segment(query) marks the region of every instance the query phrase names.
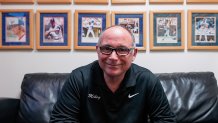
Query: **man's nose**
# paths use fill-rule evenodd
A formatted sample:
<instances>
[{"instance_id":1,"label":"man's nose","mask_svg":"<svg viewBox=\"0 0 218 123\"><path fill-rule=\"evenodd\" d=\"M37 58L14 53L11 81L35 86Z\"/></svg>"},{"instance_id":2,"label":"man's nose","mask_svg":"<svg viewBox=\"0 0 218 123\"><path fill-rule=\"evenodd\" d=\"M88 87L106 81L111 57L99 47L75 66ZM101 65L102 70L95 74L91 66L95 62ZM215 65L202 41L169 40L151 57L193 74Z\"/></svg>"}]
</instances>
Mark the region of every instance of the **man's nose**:
<instances>
[{"instance_id":1,"label":"man's nose","mask_svg":"<svg viewBox=\"0 0 218 123\"><path fill-rule=\"evenodd\" d=\"M118 57L117 52L116 54L116 50L113 50L111 54L110 53L110 58L117 59Z\"/></svg>"}]
</instances>

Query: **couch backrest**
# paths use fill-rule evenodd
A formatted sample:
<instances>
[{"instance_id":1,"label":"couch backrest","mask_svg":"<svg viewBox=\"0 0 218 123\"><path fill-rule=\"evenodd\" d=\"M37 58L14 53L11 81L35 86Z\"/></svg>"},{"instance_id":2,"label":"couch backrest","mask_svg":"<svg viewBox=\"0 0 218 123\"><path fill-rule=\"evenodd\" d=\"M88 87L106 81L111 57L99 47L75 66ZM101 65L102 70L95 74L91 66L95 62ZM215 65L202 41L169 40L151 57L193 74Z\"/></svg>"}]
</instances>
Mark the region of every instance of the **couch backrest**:
<instances>
[{"instance_id":1,"label":"couch backrest","mask_svg":"<svg viewBox=\"0 0 218 123\"><path fill-rule=\"evenodd\" d=\"M33 73L31 74L26 74L24 77L21 87L20 107L18 113L18 119L17 119L19 123L48 123L50 118L50 113L53 107L54 103L55 103L63 85L65 81L68 77L70 73Z\"/></svg>"},{"instance_id":2,"label":"couch backrest","mask_svg":"<svg viewBox=\"0 0 218 123\"><path fill-rule=\"evenodd\" d=\"M188 73L166 73L156 74L160 80L169 101L172 111L176 114L178 123L218 123L218 93L217 82L212 72L192 72Z\"/></svg>"},{"instance_id":3,"label":"couch backrest","mask_svg":"<svg viewBox=\"0 0 218 123\"><path fill-rule=\"evenodd\" d=\"M190 123L194 122L203 123L218 123L218 92L217 83L213 73L211 72L192 72L190 73L166 73L156 74L160 80L162 84L168 99L173 112L176 114L178 123ZM20 108L18 118L19 123L48 123L49 121L50 113L54 104L55 103L63 85L65 81L68 77L70 73L34 73L30 74L25 74L21 87L22 90L20 100Z\"/></svg>"}]
</instances>

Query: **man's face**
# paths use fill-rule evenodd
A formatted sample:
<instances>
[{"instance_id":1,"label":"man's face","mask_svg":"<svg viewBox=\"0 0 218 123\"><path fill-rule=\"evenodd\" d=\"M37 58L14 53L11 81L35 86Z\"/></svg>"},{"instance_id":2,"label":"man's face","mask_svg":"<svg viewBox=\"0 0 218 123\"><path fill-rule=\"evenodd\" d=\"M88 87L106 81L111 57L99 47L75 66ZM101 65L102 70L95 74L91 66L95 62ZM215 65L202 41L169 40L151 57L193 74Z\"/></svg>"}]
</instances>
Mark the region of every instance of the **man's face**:
<instances>
[{"instance_id":1,"label":"man's face","mask_svg":"<svg viewBox=\"0 0 218 123\"><path fill-rule=\"evenodd\" d=\"M14 34L18 34L19 32L19 26L17 25L13 25L12 27L12 31Z\"/></svg>"},{"instance_id":2,"label":"man's face","mask_svg":"<svg viewBox=\"0 0 218 123\"><path fill-rule=\"evenodd\" d=\"M118 56L114 50L110 55L106 55L101 53L99 47L104 46L108 46L114 48L123 47L130 48L134 47L132 45L132 39L130 34L124 29L120 27L112 27L104 32L102 40L99 46L96 46L97 51L98 55L99 64L103 71L106 75L111 77L122 76L124 75L131 65L132 62L135 58L137 53L137 49L135 49L125 56Z\"/></svg>"},{"instance_id":3,"label":"man's face","mask_svg":"<svg viewBox=\"0 0 218 123\"><path fill-rule=\"evenodd\" d=\"M55 27L55 22L51 22L52 29L53 28Z\"/></svg>"}]
</instances>

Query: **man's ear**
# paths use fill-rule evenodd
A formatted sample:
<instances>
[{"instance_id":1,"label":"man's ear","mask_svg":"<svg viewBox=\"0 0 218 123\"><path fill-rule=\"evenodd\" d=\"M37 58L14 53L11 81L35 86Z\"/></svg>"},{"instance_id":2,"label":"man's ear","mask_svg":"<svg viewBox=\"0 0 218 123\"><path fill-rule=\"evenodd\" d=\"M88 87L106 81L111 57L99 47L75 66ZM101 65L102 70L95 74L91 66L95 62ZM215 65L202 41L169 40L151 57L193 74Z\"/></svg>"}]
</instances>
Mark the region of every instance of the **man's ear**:
<instances>
[{"instance_id":1,"label":"man's ear","mask_svg":"<svg viewBox=\"0 0 218 123\"><path fill-rule=\"evenodd\" d=\"M98 45L96 45L96 51L98 54Z\"/></svg>"},{"instance_id":2,"label":"man's ear","mask_svg":"<svg viewBox=\"0 0 218 123\"><path fill-rule=\"evenodd\" d=\"M132 61L134 61L137 55L138 51L138 49L136 47L133 52L133 57Z\"/></svg>"}]
</instances>

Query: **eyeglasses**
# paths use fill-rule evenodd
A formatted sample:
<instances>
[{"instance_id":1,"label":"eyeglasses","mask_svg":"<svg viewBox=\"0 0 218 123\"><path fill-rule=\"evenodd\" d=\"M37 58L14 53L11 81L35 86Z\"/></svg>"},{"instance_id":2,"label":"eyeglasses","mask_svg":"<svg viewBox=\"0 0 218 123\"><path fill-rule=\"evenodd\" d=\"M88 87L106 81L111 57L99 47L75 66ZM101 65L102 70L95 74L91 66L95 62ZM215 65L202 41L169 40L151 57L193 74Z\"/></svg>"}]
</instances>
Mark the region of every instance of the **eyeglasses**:
<instances>
[{"instance_id":1,"label":"eyeglasses","mask_svg":"<svg viewBox=\"0 0 218 123\"><path fill-rule=\"evenodd\" d=\"M103 54L107 55L111 55L113 51L116 51L116 54L119 56L125 56L129 54L130 52L131 51L135 49L133 48L121 47L115 48L108 46L100 46L99 49L100 47L100 52Z\"/></svg>"}]
</instances>

